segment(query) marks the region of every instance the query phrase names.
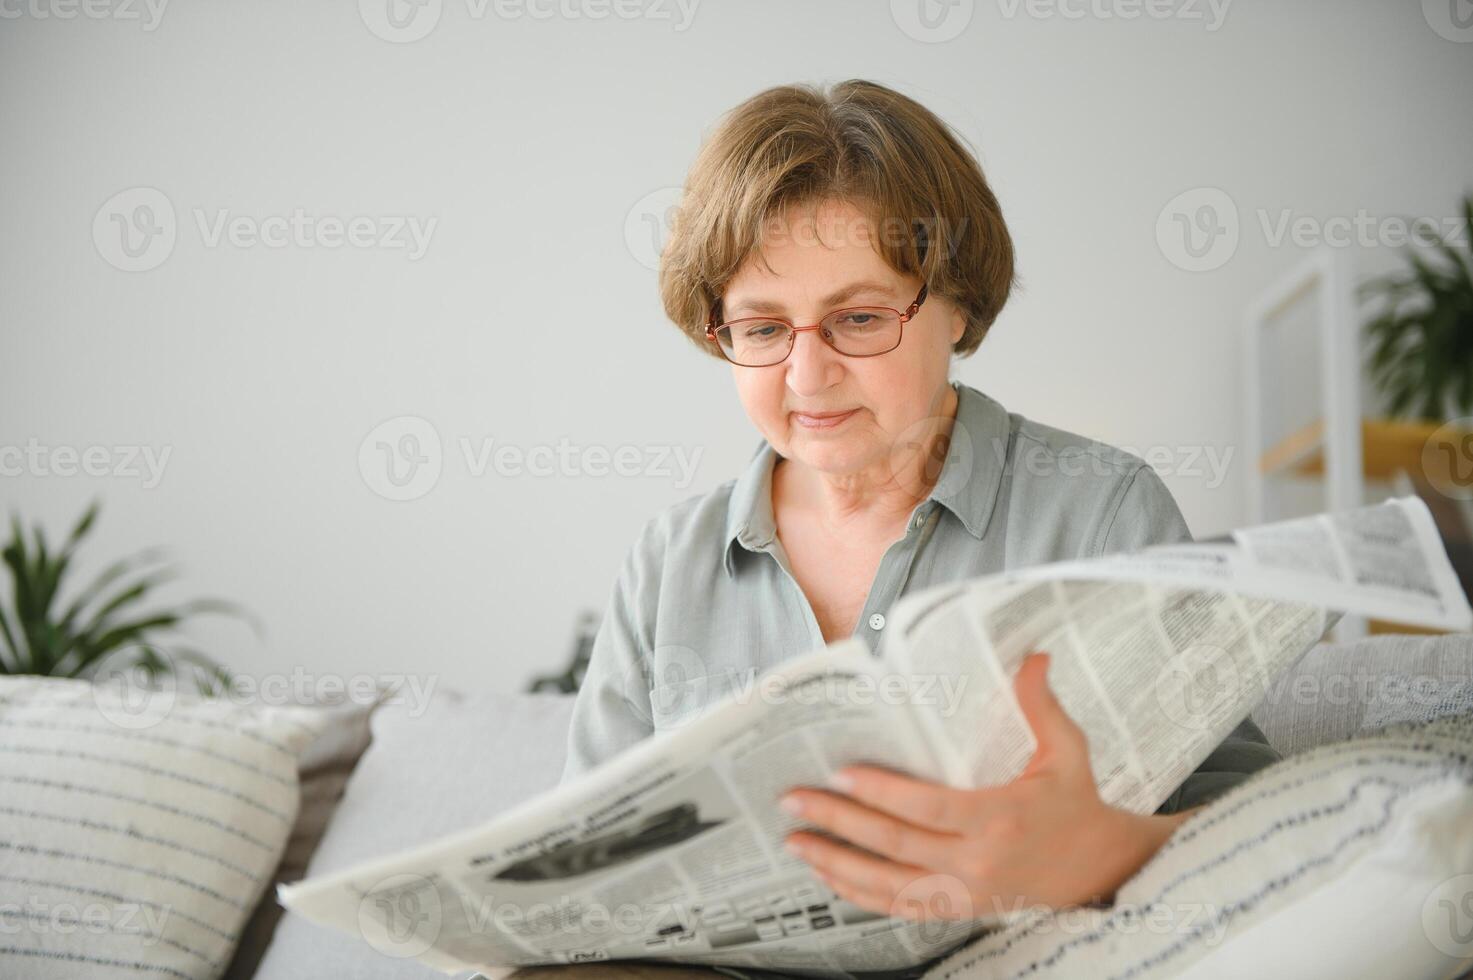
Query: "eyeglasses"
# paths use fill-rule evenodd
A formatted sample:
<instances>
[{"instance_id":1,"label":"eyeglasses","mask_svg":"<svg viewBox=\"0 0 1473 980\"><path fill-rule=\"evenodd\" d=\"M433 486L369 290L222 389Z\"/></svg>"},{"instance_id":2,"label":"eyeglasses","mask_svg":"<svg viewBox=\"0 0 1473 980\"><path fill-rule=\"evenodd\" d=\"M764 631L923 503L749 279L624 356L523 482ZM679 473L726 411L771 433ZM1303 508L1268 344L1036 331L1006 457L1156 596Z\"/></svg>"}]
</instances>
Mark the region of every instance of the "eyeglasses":
<instances>
[{"instance_id":1,"label":"eyeglasses","mask_svg":"<svg viewBox=\"0 0 1473 980\"><path fill-rule=\"evenodd\" d=\"M797 333L808 330L817 330L821 339L838 353L853 357L870 357L890 352L900 345L904 324L914 317L927 296L929 286L923 285L915 299L904 312L886 307L856 307L833 311L815 325L800 327L781 317L748 317L717 324L716 317L720 301L713 305L706 331L706 338L715 344L725 359L740 366L759 367L775 365L785 360L794 348Z\"/></svg>"}]
</instances>

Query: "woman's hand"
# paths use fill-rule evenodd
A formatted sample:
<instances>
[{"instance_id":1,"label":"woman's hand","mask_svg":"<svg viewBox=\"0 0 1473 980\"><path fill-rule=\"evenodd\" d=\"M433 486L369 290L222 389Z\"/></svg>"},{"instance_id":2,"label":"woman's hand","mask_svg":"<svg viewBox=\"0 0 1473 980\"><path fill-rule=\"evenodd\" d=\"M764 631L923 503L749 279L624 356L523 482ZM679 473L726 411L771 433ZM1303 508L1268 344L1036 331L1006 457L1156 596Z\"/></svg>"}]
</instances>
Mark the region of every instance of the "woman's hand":
<instances>
[{"instance_id":1,"label":"woman's hand","mask_svg":"<svg viewBox=\"0 0 1473 980\"><path fill-rule=\"evenodd\" d=\"M1087 739L1055 698L1047 683L1048 654L1035 653L1026 658L1015 679L1016 698L1039 743L1026 769L1009 784L970 790L957 789L868 766L850 766L835 775L834 784L843 794L805 787L792 790L781 799L784 808L859 848L804 830L790 834L787 843L839 897L879 914L919 919L967 919L1013 912L1039 904L1056 907L1112 900L1115 891L1159 849L1190 811L1167 816L1141 815L1111 807L1100 800L1090 769Z\"/></svg>"}]
</instances>

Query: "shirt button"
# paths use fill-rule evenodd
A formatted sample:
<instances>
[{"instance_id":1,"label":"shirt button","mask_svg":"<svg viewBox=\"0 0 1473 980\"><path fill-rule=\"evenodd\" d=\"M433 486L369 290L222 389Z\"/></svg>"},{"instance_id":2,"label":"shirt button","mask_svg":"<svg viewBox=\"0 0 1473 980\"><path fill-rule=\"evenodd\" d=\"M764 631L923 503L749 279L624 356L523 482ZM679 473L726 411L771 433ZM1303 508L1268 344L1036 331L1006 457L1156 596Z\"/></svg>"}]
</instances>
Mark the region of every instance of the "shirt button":
<instances>
[{"instance_id":1,"label":"shirt button","mask_svg":"<svg viewBox=\"0 0 1473 980\"><path fill-rule=\"evenodd\" d=\"M923 513L919 513L912 518L911 525L913 529L918 529L922 527L926 520L926 515Z\"/></svg>"},{"instance_id":2,"label":"shirt button","mask_svg":"<svg viewBox=\"0 0 1473 980\"><path fill-rule=\"evenodd\" d=\"M869 618L868 623L871 629L878 631L884 627L886 621L884 615L879 613L875 613Z\"/></svg>"}]
</instances>

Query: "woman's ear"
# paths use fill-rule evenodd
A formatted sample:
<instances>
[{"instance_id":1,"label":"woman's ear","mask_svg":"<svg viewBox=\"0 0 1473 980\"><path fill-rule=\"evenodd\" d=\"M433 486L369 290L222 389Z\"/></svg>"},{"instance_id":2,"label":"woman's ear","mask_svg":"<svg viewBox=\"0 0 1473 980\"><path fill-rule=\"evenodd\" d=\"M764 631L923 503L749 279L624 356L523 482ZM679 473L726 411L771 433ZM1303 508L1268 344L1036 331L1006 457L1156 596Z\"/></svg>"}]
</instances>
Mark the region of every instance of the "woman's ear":
<instances>
[{"instance_id":1,"label":"woman's ear","mask_svg":"<svg viewBox=\"0 0 1473 980\"><path fill-rule=\"evenodd\" d=\"M965 331L966 323L966 319L964 313L958 308L953 308L951 315L951 327L950 342L953 347L959 342Z\"/></svg>"}]
</instances>

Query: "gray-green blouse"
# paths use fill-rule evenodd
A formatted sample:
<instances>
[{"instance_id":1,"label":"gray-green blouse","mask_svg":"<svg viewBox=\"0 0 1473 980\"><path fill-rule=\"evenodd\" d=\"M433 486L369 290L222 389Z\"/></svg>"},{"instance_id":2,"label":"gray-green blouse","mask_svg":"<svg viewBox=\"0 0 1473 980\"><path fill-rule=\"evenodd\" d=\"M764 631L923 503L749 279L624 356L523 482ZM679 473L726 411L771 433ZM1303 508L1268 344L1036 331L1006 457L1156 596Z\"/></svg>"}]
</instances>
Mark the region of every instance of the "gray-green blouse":
<instances>
[{"instance_id":1,"label":"gray-green blouse","mask_svg":"<svg viewBox=\"0 0 1473 980\"><path fill-rule=\"evenodd\" d=\"M820 627L777 539L770 492L776 451L764 439L741 476L673 505L648 521L621 564L574 707L563 780L621 751L655 731L676 726L761 670L824 645ZM1147 545L1192 540L1172 495L1153 469L1134 454L1026 419L973 387L954 382L958 395L957 418L946 459L929 497L914 508L905 534L885 551L854 632L876 650L892 606L903 594L937 584L1047 562L1131 550ZM1161 808L1163 814L1204 803L1279 757L1252 721L1244 721Z\"/></svg>"}]
</instances>

